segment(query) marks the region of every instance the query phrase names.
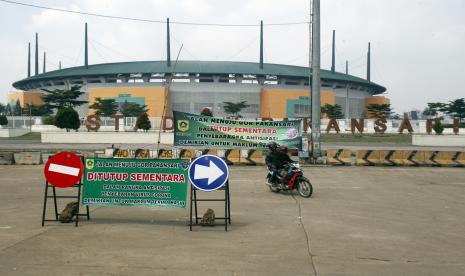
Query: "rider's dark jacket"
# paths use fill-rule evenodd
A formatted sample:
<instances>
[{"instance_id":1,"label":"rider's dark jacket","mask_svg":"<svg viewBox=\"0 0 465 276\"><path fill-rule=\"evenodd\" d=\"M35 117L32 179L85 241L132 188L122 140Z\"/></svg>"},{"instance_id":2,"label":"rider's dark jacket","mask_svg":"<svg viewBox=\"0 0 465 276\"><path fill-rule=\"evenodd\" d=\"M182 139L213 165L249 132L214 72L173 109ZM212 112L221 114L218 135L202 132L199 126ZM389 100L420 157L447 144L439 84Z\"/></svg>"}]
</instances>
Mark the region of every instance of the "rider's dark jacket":
<instances>
[{"instance_id":1,"label":"rider's dark jacket","mask_svg":"<svg viewBox=\"0 0 465 276\"><path fill-rule=\"evenodd\" d=\"M291 163L292 161L289 156L285 153L284 153L276 151L268 154L265 160L266 164L276 169L281 169L285 163Z\"/></svg>"}]
</instances>

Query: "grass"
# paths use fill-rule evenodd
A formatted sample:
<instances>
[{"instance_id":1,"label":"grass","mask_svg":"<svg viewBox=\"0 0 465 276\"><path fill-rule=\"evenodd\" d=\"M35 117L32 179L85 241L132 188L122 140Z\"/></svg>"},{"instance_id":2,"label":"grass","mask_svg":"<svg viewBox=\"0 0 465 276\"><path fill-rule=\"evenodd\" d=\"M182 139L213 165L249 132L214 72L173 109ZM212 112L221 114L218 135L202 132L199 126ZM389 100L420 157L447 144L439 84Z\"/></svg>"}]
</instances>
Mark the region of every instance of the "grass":
<instances>
[{"instance_id":1,"label":"grass","mask_svg":"<svg viewBox=\"0 0 465 276\"><path fill-rule=\"evenodd\" d=\"M387 134L383 135L377 134L379 135L371 134L373 135L363 134L365 135L357 134L323 134L321 138L321 142L335 142L368 143L384 143L407 144L411 144L412 140L412 136L408 134L393 134L391 135Z\"/></svg>"},{"instance_id":2,"label":"grass","mask_svg":"<svg viewBox=\"0 0 465 276\"><path fill-rule=\"evenodd\" d=\"M13 140L30 141L41 141L41 135L42 134L33 132L34 133L29 133L22 136L14 137L0 137L0 141L3 140Z\"/></svg>"}]
</instances>

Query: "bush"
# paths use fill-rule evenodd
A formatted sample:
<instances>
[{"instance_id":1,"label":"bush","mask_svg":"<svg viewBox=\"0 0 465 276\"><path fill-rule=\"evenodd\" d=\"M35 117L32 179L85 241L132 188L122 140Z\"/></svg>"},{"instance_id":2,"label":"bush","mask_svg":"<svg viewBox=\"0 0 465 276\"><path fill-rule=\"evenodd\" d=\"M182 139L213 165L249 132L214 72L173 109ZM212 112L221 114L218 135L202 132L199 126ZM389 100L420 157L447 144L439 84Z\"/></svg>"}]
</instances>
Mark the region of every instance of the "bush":
<instances>
[{"instance_id":1,"label":"bush","mask_svg":"<svg viewBox=\"0 0 465 276\"><path fill-rule=\"evenodd\" d=\"M434 131L439 135L443 133L444 129L444 127L441 122L442 121L438 120L434 123L433 127Z\"/></svg>"},{"instance_id":2,"label":"bush","mask_svg":"<svg viewBox=\"0 0 465 276\"><path fill-rule=\"evenodd\" d=\"M59 109L55 117L55 124L58 128L65 129L69 132L70 128L71 129L77 130L80 126L80 121L78 113L72 108L70 107L66 107L68 108Z\"/></svg>"},{"instance_id":3,"label":"bush","mask_svg":"<svg viewBox=\"0 0 465 276\"><path fill-rule=\"evenodd\" d=\"M205 116L213 117L213 116L212 112L210 108L205 108L201 111L200 115Z\"/></svg>"},{"instance_id":4,"label":"bush","mask_svg":"<svg viewBox=\"0 0 465 276\"><path fill-rule=\"evenodd\" d=\"M6 116L4 115L0 115L0 125L4 126L8 124L8 120Z\"/></svg>"},{"instance_id":5,"label":"bush","mask_svg":"<svg viewBox=\"0 0 465 276\"><path fill-rule=\"evenodd\" d=\"M140 116L139 116L136 122L136 129L142 129L146 131L150 129L151 127L151 123L148 117L147 113L144 113Z\"/></svg>"},{"instance_id":6,"label":"bush","mask_svg":"<svg viewBox=\"0 0 465 276\"><path fill-rule=\"evenodd\" d=\"M45 125L55 125L55 117L52 115L46 115L48 116L43 116L42 119L42 123Z\"/></svg>"}]
</instances>

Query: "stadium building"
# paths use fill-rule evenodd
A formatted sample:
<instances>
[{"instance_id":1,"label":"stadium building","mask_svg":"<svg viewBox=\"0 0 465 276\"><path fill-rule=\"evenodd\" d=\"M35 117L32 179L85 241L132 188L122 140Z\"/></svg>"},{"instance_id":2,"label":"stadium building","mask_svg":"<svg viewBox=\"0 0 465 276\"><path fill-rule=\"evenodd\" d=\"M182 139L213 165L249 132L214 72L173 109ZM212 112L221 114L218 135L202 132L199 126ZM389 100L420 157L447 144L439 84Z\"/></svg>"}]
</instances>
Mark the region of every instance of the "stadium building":
<instances>
[{"instance_id":1,"label":"stadium building","mask_svg":"<svg viewBox=\"0 0 465 276\"><path fill-rule=\"evenodd\" d=\"M85 93L82 99L92 104L97 97L114 99L118 103L131 102L147 105L149 117L162 117L166 97L166 116L173 110L198 114L205 107L210 107L215 116L226 116L223 108L224 102L235 102L246 101L249 106L240 113L245 118L286 118L309 117L310 111L309 68L289 65L263 63L263 28L261 28L260 55L259 62L205 61L191 61L181 60L176 63L170 59L169 22L167 28L167 59L162 61L146 61L111 63L88 65L87 24L85 30L85 58L83 66L62 69L38 74L38 43L36 34L35 75L31 75L31 57L29 52L28 67L28 77L13 84L15 88L23 92L11 93L8 100L12 103L19 99L22 105L34 99L34 103L40 102L40 96L44 89L65 89L78 84ZM384 87L370 81L370 48L368 49L367 80L335 71L334 36L333 31L333 54L331 70L321 70L321 104L339 104L347 118L359 118L370 103L389 103L389 99L379 95L387 91ZM84 105L77 110L81 116L94 113Z\"/></svg>"}]
</instances>

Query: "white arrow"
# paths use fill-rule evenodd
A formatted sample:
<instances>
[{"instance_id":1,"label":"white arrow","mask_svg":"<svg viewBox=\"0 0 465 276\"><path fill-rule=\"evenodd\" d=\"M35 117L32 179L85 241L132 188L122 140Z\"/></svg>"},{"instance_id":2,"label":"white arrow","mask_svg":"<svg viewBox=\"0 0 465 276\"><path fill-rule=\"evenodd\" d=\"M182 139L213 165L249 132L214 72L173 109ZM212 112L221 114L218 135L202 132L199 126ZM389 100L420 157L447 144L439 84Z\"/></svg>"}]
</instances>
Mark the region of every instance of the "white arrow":
<instances>
[{"instance_id":1,"label":"white arrow","mask_svg":"<svg viewBox=\"0 0 465 276\"><path fill-rule=\"evenodd\" d=\"M194 178L195 179L203 179L208 178L208 180L207 184L209 185L223 175L224 173L214 162L210 161L208 166L201 165L197 164L195 165Z\"/></svg>"}]
</instances>

